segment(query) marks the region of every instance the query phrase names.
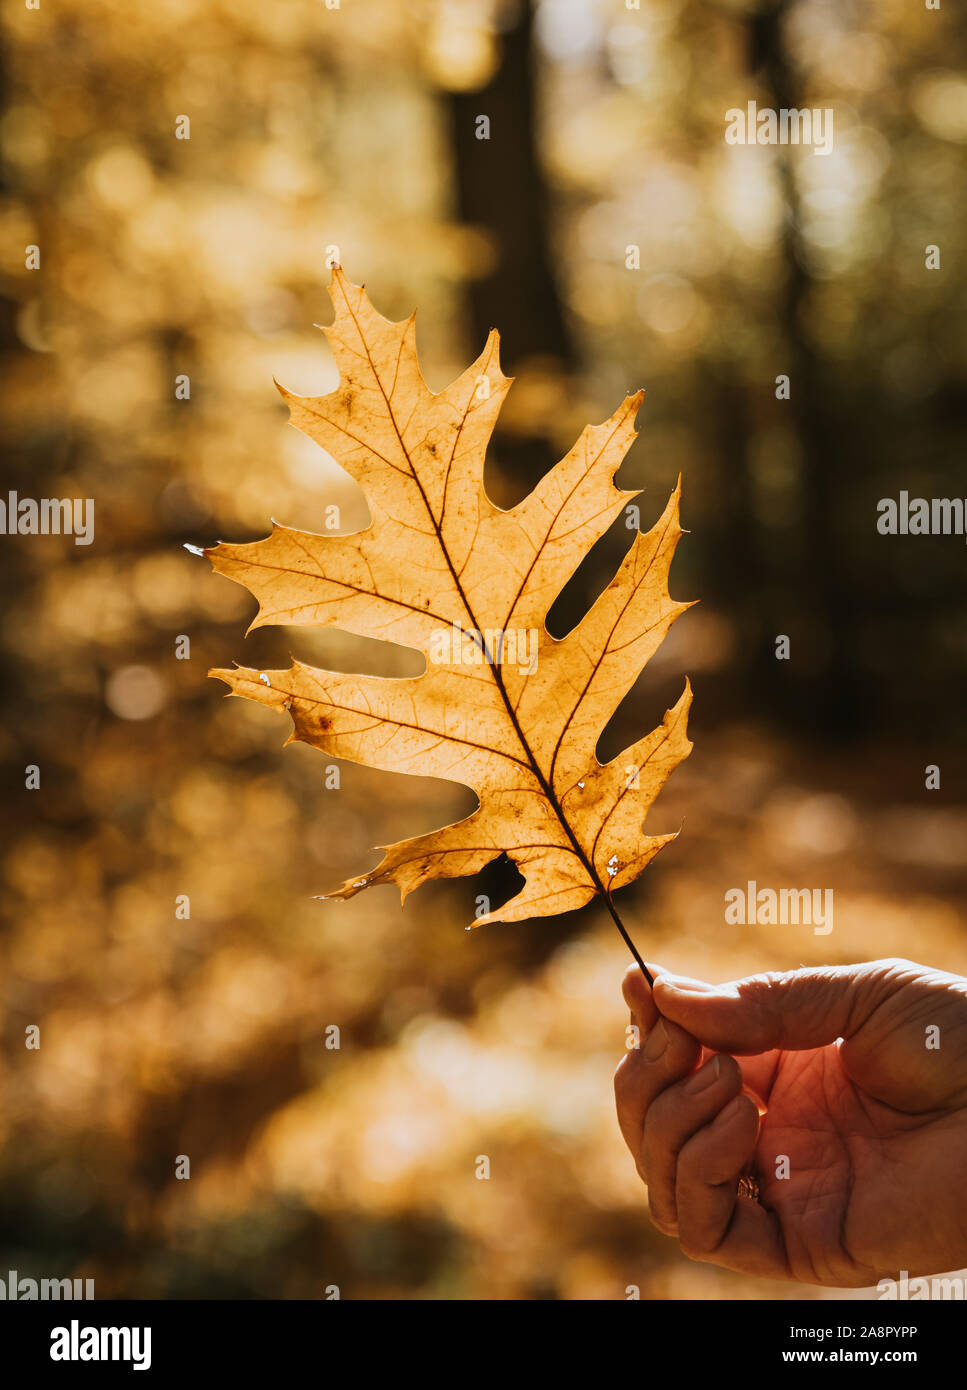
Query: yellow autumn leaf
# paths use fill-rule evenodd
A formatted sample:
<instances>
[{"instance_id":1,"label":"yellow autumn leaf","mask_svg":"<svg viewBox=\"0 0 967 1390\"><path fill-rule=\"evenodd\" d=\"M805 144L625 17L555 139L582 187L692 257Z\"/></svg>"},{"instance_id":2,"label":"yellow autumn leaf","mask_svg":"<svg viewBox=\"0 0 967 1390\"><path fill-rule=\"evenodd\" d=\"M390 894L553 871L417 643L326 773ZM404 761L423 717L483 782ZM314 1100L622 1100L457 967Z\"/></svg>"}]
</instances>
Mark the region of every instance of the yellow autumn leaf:
<instances>
[{"instance_id":1,"label":"yellow autumn leaf","mask_svg":"<svg viewBox=\"0 0 967 1390\"><path fill-rule=\"evenodd\" d=\"M601 732L686 604L668 595L668 570L679 538L679 484L652 530L637 534L613 579L572 632L557 640L545 628L545 614L580 562L636 493L618 490L612 478L635 436L634 420L643 392L627 398L605 424L586 427L574 447L515 508L501 511L487 497L483 480L486 448L510 381L500 371L496 330L476 362L441 394L429 391L417 361L414 319L390 323L336 267L330 289L336 316L326 332L340 373L340 387L322 397L297 397L280 387L296 427L327 450L362 486L373 518L369 527L349 535L323 536L276 525L268 538L252 544L220 544L207 551L215 570L248 588L260 603L255 623L329 626L414 648L426 657L425 673L405 680L323 670L296 662L287 670L226 669L211 671L237 694L291 714L294 738L336 757L391 771L450 779L472 788L480 803L470 817L386 847L383 861L329 896L347 898L372 884L394 881L404 897L427 879L475 874L503 852L517 865L525 885L509 902L473 923L516 921L576 909L601 894L625 935L610 900L613 890L632 881L675 834L644 835L643 820L668 776L692 749L686 733L690 685L659 726L603 766L594 752Z\"/></svg>"}]
</instances>

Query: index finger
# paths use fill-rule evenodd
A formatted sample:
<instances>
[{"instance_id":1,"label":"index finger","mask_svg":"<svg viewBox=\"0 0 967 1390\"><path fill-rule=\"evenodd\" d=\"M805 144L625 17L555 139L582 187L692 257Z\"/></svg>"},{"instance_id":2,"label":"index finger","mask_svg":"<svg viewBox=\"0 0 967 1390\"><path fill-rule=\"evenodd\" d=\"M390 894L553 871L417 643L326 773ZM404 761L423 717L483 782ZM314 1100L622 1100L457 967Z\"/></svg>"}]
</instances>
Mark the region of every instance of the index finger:
<instances>
[{"instance_id":1,"label":"index finger","mask_svg":"<svg viewBox=\"0 0 967 1390\"><path fill-rule=\"evenodd\" d=\"M701 1055L701 1045L680 1026L661 1018L643 976L637 967L631 967L624 978L622 988L636 1024L641 1030L639 1046L626 1054L615 1072L614 1083L618 1121L623 1136L641 1172L641 1153L645 1116L650 1105L665 1088L689 1074L695 1067Z\"/></svg>"}]
</instances>

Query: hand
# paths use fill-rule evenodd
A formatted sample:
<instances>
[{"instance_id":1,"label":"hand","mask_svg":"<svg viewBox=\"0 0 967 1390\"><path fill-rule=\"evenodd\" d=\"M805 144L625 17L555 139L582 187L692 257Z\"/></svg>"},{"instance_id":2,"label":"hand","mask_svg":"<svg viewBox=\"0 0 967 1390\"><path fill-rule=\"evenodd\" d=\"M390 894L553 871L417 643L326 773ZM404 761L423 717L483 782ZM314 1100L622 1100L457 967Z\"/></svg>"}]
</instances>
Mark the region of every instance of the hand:
<instances>
[{"instance_id":1,"label":"hand","mask_svg":"<svg viewBox=\"0 0 967 1390\"><path fill-rule=\"evenodd\" d=\"M625 1055L614 1076L619 1125L648 1189L652 1221L692 1258L754 1275L839 1287L874 1285L880 1278L932 1274L967 1266L967 979L898 959L763 975L716 987L658 973L653 996L637 965L625 977L623 991L640 1034L640 1048ZM738 1191L743 1174L758 1184L758 1198Z\"/></svg>"}]
</instances>

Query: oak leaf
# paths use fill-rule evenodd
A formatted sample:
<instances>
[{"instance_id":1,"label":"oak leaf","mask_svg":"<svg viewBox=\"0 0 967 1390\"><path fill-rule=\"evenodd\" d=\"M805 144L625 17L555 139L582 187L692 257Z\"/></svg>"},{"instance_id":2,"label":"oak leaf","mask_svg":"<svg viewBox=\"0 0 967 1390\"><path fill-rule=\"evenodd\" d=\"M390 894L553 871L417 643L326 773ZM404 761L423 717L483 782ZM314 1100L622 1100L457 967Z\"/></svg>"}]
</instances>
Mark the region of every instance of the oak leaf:
<instances>
[{"instance_id":1,"label":"oak leaf","mask_svg":"<svg viewBox=\"0 0 967 1390\"><path fill-rule=\"evenodd\" d=\"M287 670L226 669L211 671L237 694L291 714L294 738L341 758L389 771L450 779L474 790L480 806L455 824L387 846L381 863L328 896L346 899L369 885L393 881L405 896L427 879L474 874L505 852L526 880L516 896L472 925L571 911L630 882L676 834L644 835L642 821L670 773L692 750L686 734L690 684L660 725L603 766L594 752L603 729L686 604L668 595L669 566L679 537L679 481L661 517L648 533L637 532L613 579L572 631L558 640L545 629L546 612L585 555L637 493L617 489L612 478L636 435L632 424L644 393L629 396L606 423L586 427L574 447L515 508L501 511L487 496L483 480L486 448L511 380L500 371L496 329L476 362L439 395L428 390L416 358L415 317L390 323L336 267L330 289L336 317L326 332L341 376L338 388L323 397L297 397L280 386L295 426L329 452L361 486L370 507L371 525L350 535L322 536L274 524L270 537L251 544L220 544L207 551L215 570L248 588L260 603L254 624L327 625L416 649L426 657L426 673L405 679L320 670L297 661Z\"/></svg>"}]
</instances>

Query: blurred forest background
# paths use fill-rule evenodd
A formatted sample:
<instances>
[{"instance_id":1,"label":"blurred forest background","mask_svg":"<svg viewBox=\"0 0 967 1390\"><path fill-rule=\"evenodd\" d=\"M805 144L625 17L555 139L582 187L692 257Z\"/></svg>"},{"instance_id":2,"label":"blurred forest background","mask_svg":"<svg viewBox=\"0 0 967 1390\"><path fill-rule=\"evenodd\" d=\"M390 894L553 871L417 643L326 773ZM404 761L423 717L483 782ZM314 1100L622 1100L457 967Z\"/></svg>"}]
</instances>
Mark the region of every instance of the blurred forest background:
<instances>
[{"instance_id":1,"label":"blurred forest background","mask_svg":"<svg viewBox=\"0 0 967 1390\"><path fill-rule=\"evenodd\" d=\"M492 496L507 506L629 390L648 390L621 485L643 487L641 526L650 526L682 471L686 535L673 568L672 594L703 601L678 624L602 739L604 759L654 724L692 676L694 753L656 803L648 828L684 831L619 903L645 958L703 978L896 954L967 972L964 692L967 687L964 538L878 536L876 501L899 494L964 497L967 432L967 22L960 7L891 0L639 0L407 0L285 0L66 0L4 9L0 213L3 459L0 495L95 498L96 538L1 536L4 676L0 1112L0 1270L95 1278L97 1297L308 1297L566 1299L729 1297L824 1297L691 1264L648 1224L645 1199L612 1117L611 1074L625 1044L624 947L603 910L465 934L476 893L510 896L508 869L419 891L402 910L390 888L331 905L312 898L376 859L370 848L467 813L459 788L342 765L340 790L326 790L320 754L284 741L283 722L205 678L212 664L286 665L290 652L317 664L388 673L412 669L412 654L312 629L245 631L255 602L182 546L262 537L272 518L314 531L334 501L348 530L366 522L366 506L334 462L289 427L272 376L302 394L331 390L327 247L389 318L419 307L418 337L427 380L439 391L500 327L505 370L516 376L487 468ZM835 109L835 152L725 145L724 111L749 101ZM834 888L835 931L724 925L724 893L746 883ZM619 522L557 601L549 626L562 634L612 573L629 537ZM774 659L776 634L791 637L791 660ZM24 790L26 764L41 767L40 790ZM940 790L925 789L925 765L941 766ZM925 269L926 245L940 245L941 270ZM190 1156L191 1181L175 1180L177 1155ZM775 399L778 374L791 376L791 400ZM478 1154L491 1157L490 1181L474 1178Z\"/></svg>"}]
</instances>

